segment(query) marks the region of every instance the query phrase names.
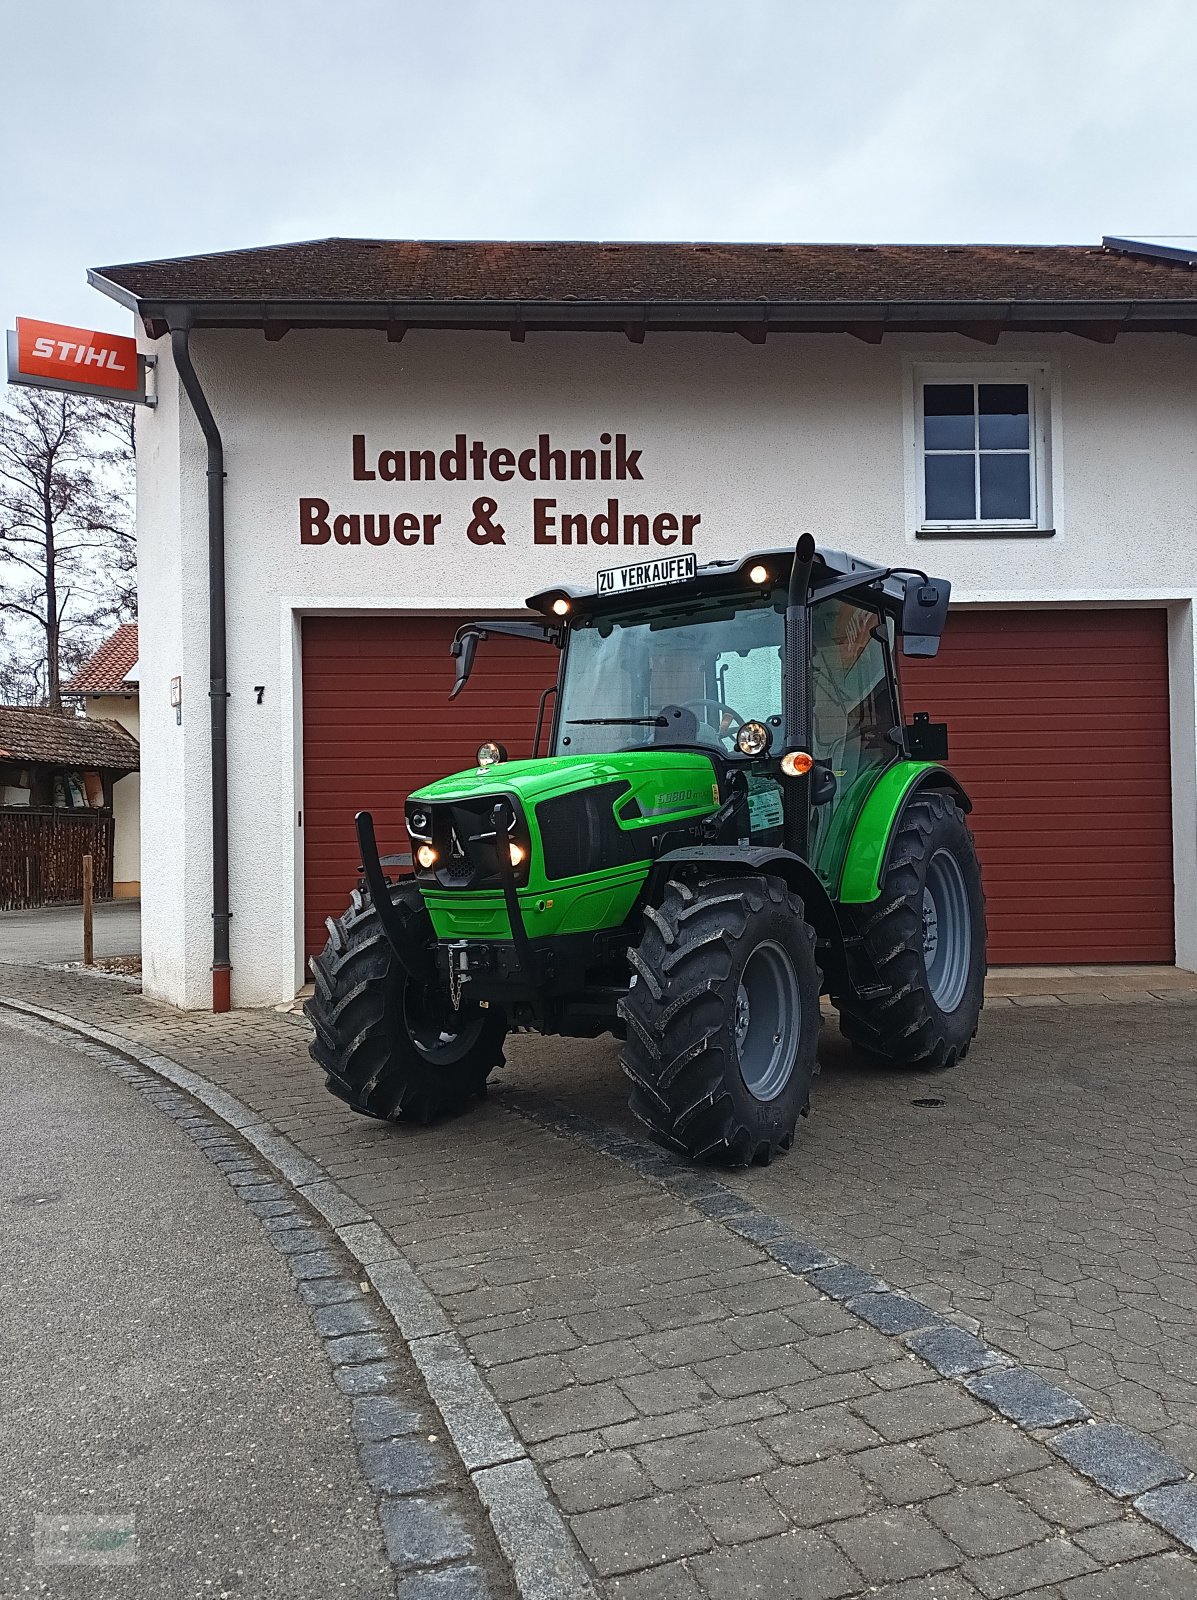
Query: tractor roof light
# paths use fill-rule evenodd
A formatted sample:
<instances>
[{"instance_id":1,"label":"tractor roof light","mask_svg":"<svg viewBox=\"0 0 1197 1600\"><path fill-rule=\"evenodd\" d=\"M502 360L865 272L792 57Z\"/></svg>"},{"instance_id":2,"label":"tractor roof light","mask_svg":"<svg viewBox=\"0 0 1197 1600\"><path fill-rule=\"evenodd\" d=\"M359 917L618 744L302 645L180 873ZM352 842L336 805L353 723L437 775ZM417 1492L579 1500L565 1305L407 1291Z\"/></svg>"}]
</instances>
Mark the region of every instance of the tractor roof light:
<instances>
[{"instance_id":1,"label":"tractor roof light","mask_svg":"<svg viewBox=\"0 0 1197 1600\"><path fill-rule=\"evenodd\" d=\"M806 775L811 771L814 765L814 759L810 754L804 751L790 751L783 756L780 765L784 775L794 778Z\"/></svg>"},{"instance_id":2,"label":"tractor roof light","mask_svg":"<svg viewBox=\"0 0 1197 1600\"><path fill-rule=\"evenodd\" d=\"M750 720L743 723L736 734L735 743L739 753L752 757L767 755L772 743L772 732L766 724L757 720Z\"/></svg>"},{"instance_id":3,"label":"tractor roof light","mask_svg":"<svg viewBox=\"0 0 1197 1600\"><path fill-rule=\"evenodd\" d=\"M767 568L761 565L757 564L750 569L748 574L749 580L754 586L762 586L768 583L770 575Z\"/></svg>"},{"instance_id":4,"label":"tractor roof light","mask_svg":"<svg viewBox=\"0 0 1197 1600\"><path fill-rule=\"evenodd\" d=\"M552 602L552 610L554 614L560 617L567 615L570 609L570 603L568 599L564 597L559 597Z\"/></svg>"},{"instance_id":5,"label":"tractor roof light","mask_svg":"<svg viewBox=\"0 0 1197 1600\"><path fill-rule=\"evenodd\" d=\"M476 753L476 759L479 769L484 770L507 759L507 751L503 745L493 740L487 740L480 745Z\"/></svg>"}]
</instances>

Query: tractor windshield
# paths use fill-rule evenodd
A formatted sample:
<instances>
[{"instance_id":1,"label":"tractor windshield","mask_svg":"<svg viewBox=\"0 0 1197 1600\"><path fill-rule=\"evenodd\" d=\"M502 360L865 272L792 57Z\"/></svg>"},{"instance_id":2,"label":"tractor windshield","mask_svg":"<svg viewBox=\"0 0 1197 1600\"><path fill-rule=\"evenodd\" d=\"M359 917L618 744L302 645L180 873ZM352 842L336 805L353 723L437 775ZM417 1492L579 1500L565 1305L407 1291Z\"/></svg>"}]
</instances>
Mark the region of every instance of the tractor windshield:
<instances>
[{"instance_id":1,"label":"tractor windshield","mask_svg":"<svg viewBox=\"0 0 1197 1600\"><path fill-rule=\"evenodd\" d=\"M775 746L783 743L782 710L783 601L759 597L735 604L722 599L647 606L578 619L570 629L558 718L556 754L608 754L654 745L708 745L732 754L737 730L747 720L765 721L773 730Z\"/></svg>"}]
</instances>

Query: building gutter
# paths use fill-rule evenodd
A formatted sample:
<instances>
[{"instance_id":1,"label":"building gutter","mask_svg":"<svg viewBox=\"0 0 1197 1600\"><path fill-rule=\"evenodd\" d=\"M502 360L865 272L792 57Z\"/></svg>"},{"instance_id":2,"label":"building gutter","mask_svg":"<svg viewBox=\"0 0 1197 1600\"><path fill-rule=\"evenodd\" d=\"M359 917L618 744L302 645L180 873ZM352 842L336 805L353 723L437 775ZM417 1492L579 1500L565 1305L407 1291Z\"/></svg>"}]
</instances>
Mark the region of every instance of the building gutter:
<instances>
[{"instance_id":1,"label":"building gutter","mask_svg":"<svg viewBox=\"0 0 1197 1600\"><path fill-rule=\"evenodd\" d=\"M211 771L212 891L213 946L212 977L212 1012L229 1012L231 1005L227 723L227 635L226 616L224 452L222 438L192 362L189 346L190 317L172 324L170 331L175 366L207 443L207 475Z\"/></svg>"}]
</instances>

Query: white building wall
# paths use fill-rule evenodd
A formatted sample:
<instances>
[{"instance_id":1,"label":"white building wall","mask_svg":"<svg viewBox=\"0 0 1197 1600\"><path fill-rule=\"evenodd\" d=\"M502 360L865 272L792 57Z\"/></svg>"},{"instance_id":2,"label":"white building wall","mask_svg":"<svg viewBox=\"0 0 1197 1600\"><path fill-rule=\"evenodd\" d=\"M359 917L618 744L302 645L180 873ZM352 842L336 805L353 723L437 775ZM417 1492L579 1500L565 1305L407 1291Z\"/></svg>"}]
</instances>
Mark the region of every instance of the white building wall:
<instances>
[{"instance_id":1,"label":"white building wall","mask_svg":"<svg viewBox=\"0 0 1197 1600\"><path fill-rule=\"evenodd\" d=\"M791 542L807 528L825 545L931 568L952 579L959 603L1171 603L1179 953L1197 965L1192 846L1197 830L1192 602L1197 590L1197 445L1194 434L1197 368L1189 340L1138 334L1103 347L1070 336L1004 337L994 350L956 336L892 337L876 348L844 336L774 336L762 347L728 335L658 335L637 346L618 335L531 334L522 345L501 334L413 332L396 345L377 332L301 331L269 344L258 331L196 333L192 354L226 444L233 1001L248 1006L289 999L303 979L297 932L303 911L297 619L303 612L370 610L484 611L518 607L528 593L557 579L589 582L596 568L625 559L616 548L534 545L532 498L554 495L561 510L599 512L614 493L625 510L700 514L693 547L701 560ZM168 339L156 343L161 402L139 429L141 647L146 795L143 895L147 992L189 1007L210 1003L210 913L205 456L201 433L175 380ZM915 361L1046 361L1052 397L1053 539L915 541L908 499L915 458L908 404ZM622 433L641 454L642 483L354 482L351 436L364 433L368 449L450 449L457 433L519 450L547 431L556 447L594 447L601 432ZM335 512L439 513L434 544L300 546L298 501L321 496ZM475 498L495 499L506 543L478 547L465 536ZM184 680L183 727L168 704L171 676Z\"/></svg>"}]
</instances>

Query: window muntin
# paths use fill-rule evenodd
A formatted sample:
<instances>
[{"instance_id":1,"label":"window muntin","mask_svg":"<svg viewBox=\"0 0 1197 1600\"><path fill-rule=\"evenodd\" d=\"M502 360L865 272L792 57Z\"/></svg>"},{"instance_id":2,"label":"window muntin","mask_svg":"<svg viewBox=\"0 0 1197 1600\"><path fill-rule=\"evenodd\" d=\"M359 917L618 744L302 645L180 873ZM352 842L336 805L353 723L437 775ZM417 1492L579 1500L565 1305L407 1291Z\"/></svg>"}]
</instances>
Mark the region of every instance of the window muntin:
<instances>
[{"instance_id":1,"label":"window muntin","mask_svg":"<svg viewBox=\"0 0 1197 1600\"><path fill-rule=\"evenodd\" d=\"M942 377L927 375L919 382L917 416L920 484L920 524L926 528L1036 528L1041 524L1043 466L1036 415L1037 384L1029 379L1009 380L1014 374L1005 373L969 378L945 372Z\"/></svg>"},{"instance_id":2,"label":"window muntin","mask_svg":"<svg viewBox=\"0 0 1197 1600\"><path fill-rule=\"evenodd\" d=\"M656 744L704 744L731 754L739 722L719 709L726 705L740 717L767 721L773 730L775 748L783 747L782 703L783 605L780 599L739 604L723 601L640 607L634 611L581 618L570 629L557 724L556 754L604 754ZM629 721L583 722L583 718L652 718L669 710L668 727L638 726ZM690 713L679 718L672 713L679 708Z\"/></svg>"}]
</instances>

